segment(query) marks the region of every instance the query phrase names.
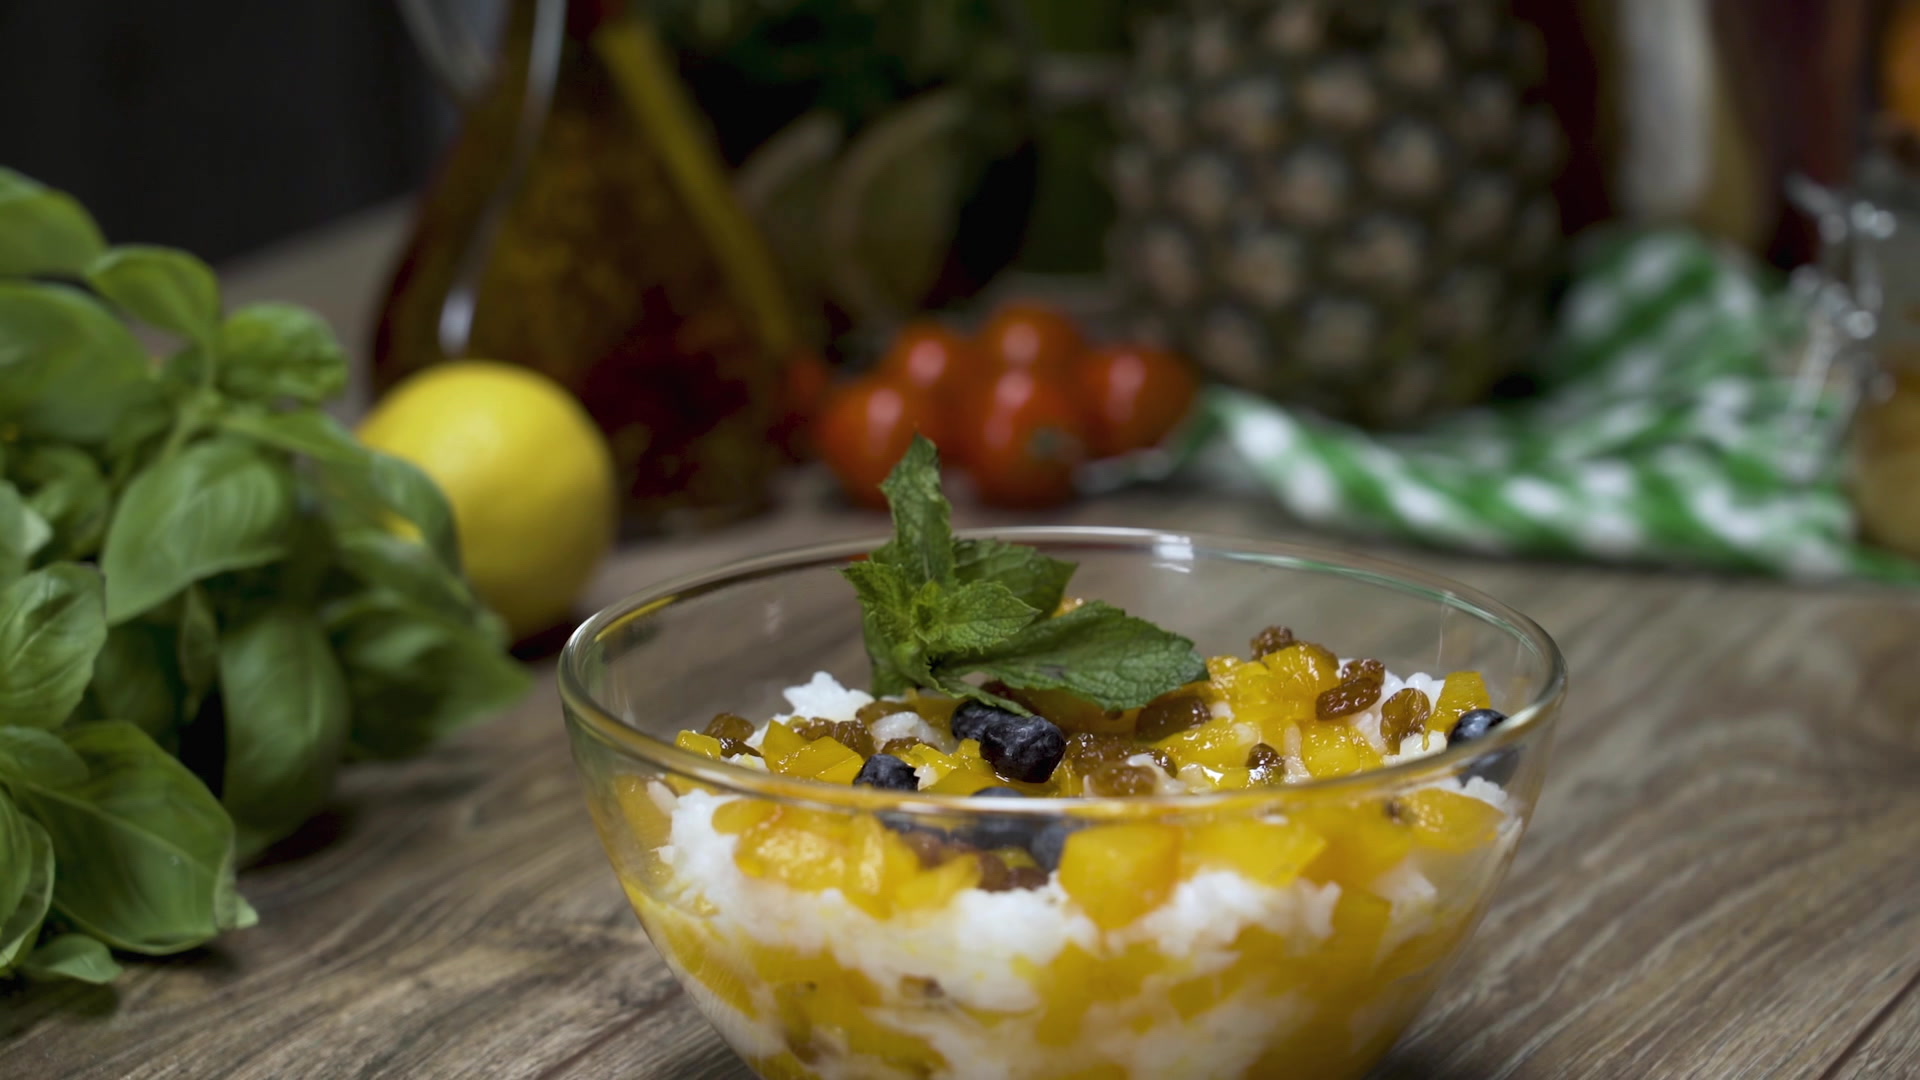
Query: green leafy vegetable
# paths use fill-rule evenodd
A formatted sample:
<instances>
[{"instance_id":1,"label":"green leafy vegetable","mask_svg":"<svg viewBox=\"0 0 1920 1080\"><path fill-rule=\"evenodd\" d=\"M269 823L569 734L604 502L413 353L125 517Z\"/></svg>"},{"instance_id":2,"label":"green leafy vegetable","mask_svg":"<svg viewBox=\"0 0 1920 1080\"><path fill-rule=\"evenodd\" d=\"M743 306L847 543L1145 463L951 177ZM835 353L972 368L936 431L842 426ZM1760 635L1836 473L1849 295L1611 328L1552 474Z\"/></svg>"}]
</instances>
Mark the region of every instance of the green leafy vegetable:
<instances>
[{"instance_id":1,"label":"green leafy vegetable","mask_svg":"<svg viewBox=\"0 0 1920 1080\"><path fill-rule=\"evenodd\" d=\"M954 539L950 529L950 508L940 489L937 453L930 442L918 437L882 487L890 500L896 535L869 557L844 569L862 604L864 633L876 694L898 694L913 685L1018 708L963 678L975 674L1017 689L1064 689L1107 709L1134 708L1204 675L1205 667L1190 641L1099 601L1055 615L1075 567L1030 548L987 539Z\"/></svg>"},{"instance_id":2,"label":"green leafy vegetable","mask_svg":"<svg viewBox=\"0 0 1920 1080\"><path fill-rule=\"evenodd\" d=\"M218 284L212 271L202 261L184 252L145 246L121 246L109 250L87 269L87 281L103 296L149 324L187 337L204 346L213 339L219 318Z\"/></svg>"},{"instance_id":3,"label":"green leafy vegetable","mask_svg":"<svg viewBox=\"0 0 1920 1080\"><path fill-rule=\"evenodd\" d=\"M32 952L20 965L20 970L28 975L41 978L64 978L92 984L111 983L122 971L103 943L84 934L68 933L48 939Z\"/></svg>"},{"instance_id":4,"label":"green leafy vegetable","mask_svg":"<svg viewBox=\"0 0 1920 1080\"><path fill-rule=\"evenodd\" d=\"M276 560L287 553L287 536L294 513L292 473L285 463L239 441L215 440L195 445L137 475L124 493L107 535L101 562L108 579L107 618L114 624L139 614L171 597L191 583L226 570L255 566Z\"/></svg>"},{"instance_id":5,"label":"green leafy vegetable","mask_svg":"<svg viewBox=\"0 0 1920 1080\"><path fill-rule=\"evenodd\" d=\"M203 783L139 729L123 722L80 724L61 733L87 766L90 776L78 785L56 785L30 779L10 786L22 806L47 830L60 870L53 892L54 907L74 926L112 946L155 955L178 952L206 942L224 930L241 927L248 913L234 889L234 825Z\"/></svg>"},{"instance_id":6,"label":"green leafy vegetable","mask_svg":"<svg viewBox=\"0 0 1920 1080\"><path fill-rule=\"evenodd\" d=\"M318 809L331 787L349 728L349 703L345 679L324 631L310 612L286 605L274 608L229 633L220 643L219 678L227 725L227 751L222 798L238 829L242 854L250 854L288 832Z\"/></svg>"},{"instance_id":7,"label":"green leafy vegetable","mask_svg":"<svg viewBox=\"0 0 1920 1080\"><path fill-rule=\"evenodd\" d=\"M235 865L296 829L324 801L340 767L354 755L401 757L497 710L526 692L528 676L504 651L504 624L478 601L461 572L454 519L445 497L419 468L369 449L319 408L346 385L345 353L318 315L273 302L224 311L215 274L191 254L149 246L110 247L76 201L0 167L0 981L10 975L106 982L119 972L110 948L145 954L177 953L258 921L235 887ZM172 355L149 358L129 320L177 338Z\"/></svg>"}]
</instances>

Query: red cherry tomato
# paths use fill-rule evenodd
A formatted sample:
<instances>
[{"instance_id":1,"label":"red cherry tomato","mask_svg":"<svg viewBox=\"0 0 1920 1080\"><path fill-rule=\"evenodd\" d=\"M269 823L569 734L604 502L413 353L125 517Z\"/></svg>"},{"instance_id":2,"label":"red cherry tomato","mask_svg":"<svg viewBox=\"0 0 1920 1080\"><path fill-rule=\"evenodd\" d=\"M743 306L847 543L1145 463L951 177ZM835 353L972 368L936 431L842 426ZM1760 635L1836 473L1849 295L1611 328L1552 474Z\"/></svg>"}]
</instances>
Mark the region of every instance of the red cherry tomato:
<instances>
[{"instance_id":1,"label":"red cherry tomato","mask_svg":"<svg viewBox=\"0 0 1920 1080\"><path fill-rule=\"evenodd\" d=\"M1036 369L1066 377L1084 350L1085 343L1077 327L1069 317L1055 309L1029 301L1011 301L996 310L978 335L979 346L991 364L1002 369Z\"/></svg>"},{"instance_id":2,"label":"red cherry tomato","mask_svg":"<svg viewBox=\"0 0 1920 1080\"><path fill-rule=\"evenodd\" d=\"M887 501L878 487L909 448L916 430L923 428L933 411L930 397L920 389L869 376L831 392L814 430L818 456L830 466L850 499L864 506L884 507Z\"/></svg>"},{"instance_id":3,"label":"red cherry tomato","mask_svg":"<svg viewBox=\"0 0 1920 1080\"><path fill-rule=\"evenodd\" d=\"M1070 393L1059 383L1031 370L1011 370L1002 373L972 397L965 443L968 466L981 501L994 505L1016 507L1041 507L1061 504L1073 495L1074 470L1085 458L1084 425Z\"/></svg>"},{"instance_id":4,"label":"red cherry tomato","mask_svg":"<svg viewBox=\"0 0 1920 1080\"><path fill-rule=\"evenodd\" d=\"M1158 445L1178 424L1192 406L1198 381L1183 360L1171 352L1149 346L1119 345L1093 349L1082 358L1078 371L1080 399L1088 419L1088 443L1095 457L1105 457Z\"/></svg>"},{"instance_id":5,"label":"red cherry tomato","mask_svg":"<svg viewBox=\"0 0 1920 1080\"><path fill-rule=\"evenodd\" d=\"M922 430L955 463L961 460L952 420L962 390L982 378L984 366L974 345L965 337L937 322L920 321L909 324L898 333L874 374L893 383L915 386L931 396L933 409Z\"/></svg>"},{"instance_id":6,"label":"red cherry tomato","mask_svg":"<svg viewBox=\"0 0 1920 1080\"><path fill-rule=\"evenodd\" d=\"M789 461L803 461L811 451L811 427L827 394L831 380L831 371L824 359L813 349L801 346L791 354L783 374L780 415L773 429L772 439Z\"/></svg>"}]
</instances>

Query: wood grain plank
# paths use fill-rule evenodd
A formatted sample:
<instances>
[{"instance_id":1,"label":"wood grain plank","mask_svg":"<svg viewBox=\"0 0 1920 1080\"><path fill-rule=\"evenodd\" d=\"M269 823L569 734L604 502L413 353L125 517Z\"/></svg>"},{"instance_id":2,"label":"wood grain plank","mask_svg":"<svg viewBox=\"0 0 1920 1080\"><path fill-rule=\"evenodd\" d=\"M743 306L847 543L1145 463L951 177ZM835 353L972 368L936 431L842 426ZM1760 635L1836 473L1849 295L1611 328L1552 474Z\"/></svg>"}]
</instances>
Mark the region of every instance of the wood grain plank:
<instances>
[{"instance_id":1,"label":"wood grain plank","mask_svg":"<svg viewBox=\"0 0 1920 1080\"><path fill-rule=\"evenodd\" d=\"M1828 1071L1821 1076L1821 1080L1878 1080L1889 1077L1909 1077L1920 1075L1920 976L1916 976L1903 987L1897 998L1884 1009Z\"/></svg>"}]
</instances>

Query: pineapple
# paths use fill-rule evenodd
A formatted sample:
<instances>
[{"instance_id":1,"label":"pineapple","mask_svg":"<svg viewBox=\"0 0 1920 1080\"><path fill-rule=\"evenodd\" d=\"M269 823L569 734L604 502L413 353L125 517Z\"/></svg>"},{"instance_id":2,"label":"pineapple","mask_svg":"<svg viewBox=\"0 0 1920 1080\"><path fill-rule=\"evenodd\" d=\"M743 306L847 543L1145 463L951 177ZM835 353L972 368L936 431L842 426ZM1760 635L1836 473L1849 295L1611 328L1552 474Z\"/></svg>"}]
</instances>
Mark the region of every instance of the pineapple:
<instances>
[{"instance_id":1,"label":"pineapple","mask_svg":"<svg viewBox=\"0 0 1920 1080\"><path fill-rule=\"evenodd\" d=\"M1110 174L1120 214L1109 240L1109 258L1141 337L1175 344L1220 380L1371 426L1394 427L1481 396L1536 339L1562 233L1549 186L1562 145L1552 113L1528 97L1544 66L1541 40L1497 0L1182 0L1141 21L1133 65L1114 109L1119 138Z\"/></svg>"}]
</instances>

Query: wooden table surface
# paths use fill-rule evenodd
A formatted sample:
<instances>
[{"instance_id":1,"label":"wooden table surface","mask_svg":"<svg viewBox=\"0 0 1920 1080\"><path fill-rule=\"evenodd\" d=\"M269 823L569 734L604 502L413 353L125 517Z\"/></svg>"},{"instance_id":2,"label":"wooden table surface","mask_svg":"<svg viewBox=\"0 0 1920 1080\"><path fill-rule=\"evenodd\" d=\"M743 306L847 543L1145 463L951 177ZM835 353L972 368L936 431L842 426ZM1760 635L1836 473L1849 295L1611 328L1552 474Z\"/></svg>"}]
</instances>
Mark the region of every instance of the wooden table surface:
<instances>
[{"instance_id":1,"label":"wooden table surface","mask_svg":"<svg viewBox=\"0 0 1920 1080\"><path fill-rule=\"evenodd\" d=\"M1561 642L1574 677L1546 794L1507 883L1450 983L1380 1072L1393 1078L1757 1077L1920 1077L1920 597L1878 588L1795 588L1749 580L1383 552L1482 587L1533 615ZM57 987L0 995L0 1078L317 1077L747 1077L652 954L597 845L568 756L549 665L522 706L410 763L353 767L330 809L272 860L240 878L261 924L187 956L138 964L112 989ZM608 564L587 601L595 606L660 577L806 541L882 531L881 519L836 509L816 476L800 476L775 514L713 535L630 548ZM394 216L381 213L257 261L231 275L234 293L300 299L319 306L357 343L394 239ZM1142 490L1087 503L1049 518L1277 537L1298 533L1270 506ZM1014 521L961 508L962 525Z\"/></svg>"}]
</instances>

